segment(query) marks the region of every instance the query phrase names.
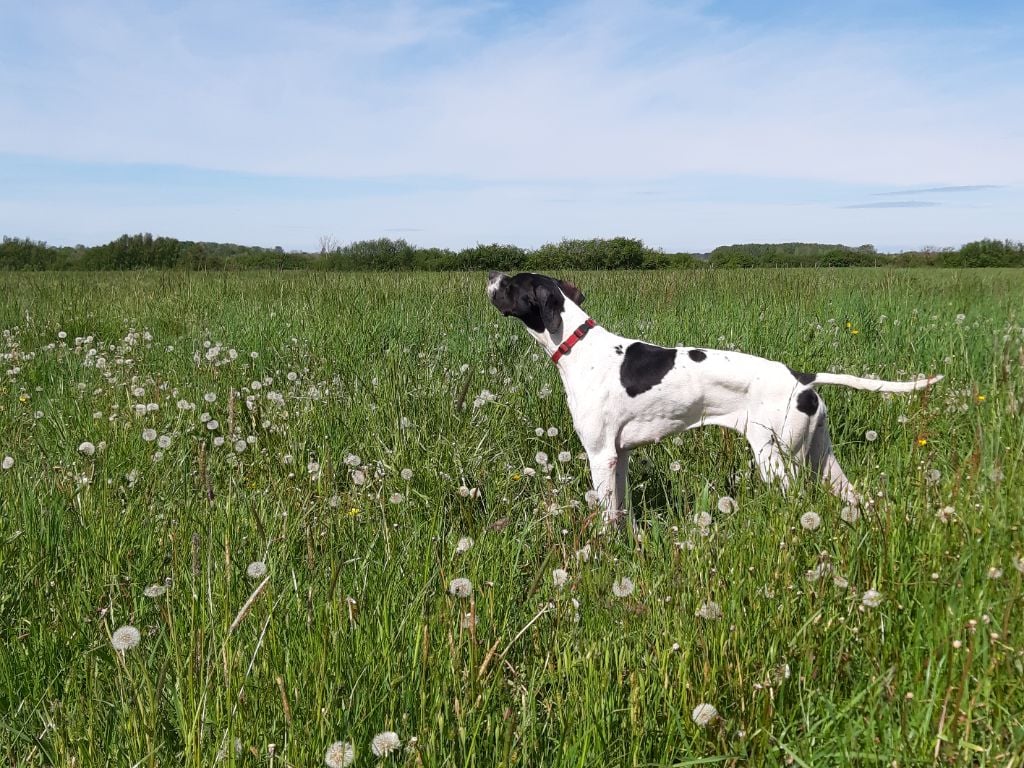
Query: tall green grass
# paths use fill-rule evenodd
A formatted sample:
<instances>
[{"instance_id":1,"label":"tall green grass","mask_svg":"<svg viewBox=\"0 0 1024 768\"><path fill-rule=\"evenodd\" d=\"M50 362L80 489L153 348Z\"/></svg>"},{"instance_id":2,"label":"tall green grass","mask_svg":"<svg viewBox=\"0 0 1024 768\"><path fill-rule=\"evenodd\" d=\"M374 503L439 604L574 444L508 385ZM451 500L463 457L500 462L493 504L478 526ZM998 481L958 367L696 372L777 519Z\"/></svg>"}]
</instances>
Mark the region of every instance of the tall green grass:
<instances>
[{"instance_id":1,"label":"tall green grass","mask_svg":"<svg viewBox=\"0 0 1024 768\"><path fill-rule=\"evenodd\" d=\"M743 438L709 428L635 452L631 496L641 535L599 533L584 500L590 482L556 373L519 325L490 308L478 274L0 275L0 456L14 460L0 475L0 762L11 765L321 765L333 741L352 741L359 765L373 765L372 736L395 730L405 745L388 763L426 766L775 764L818 765L1017 765L1024 748L1024 636L1022 632L1024 329L1024 275L1011 271L840 271L576 273L592 316L617 332L659 343L742 349L812 372L830 369L895 378L940 371L948 378L924 395L904 397L826 389L837 455L850 477L876 504L852 525L840 519L841 504L811 484L787 496L751 476ZM110 638L124 624L141 630L138 646L118 652ZM472 580L472 598L453 597L448 586L456 576ZM721 715L703 728L690 715L703 702ZM625 575L637 586L627 598L614 595L611 584ZM267 583L246 574L252 562L265 562ZM695 615L709 600L721 607L718 619ZM800 527L808 510L823 518L817 531ZM869 588L883 596L877 608L862 602ZM554 586L554 568L567 569L569 584ZM726 494L737 500L733 513L716 507ZM701 511L713 515L707 530L693 523Z\"/></svg>"}]
</instances>

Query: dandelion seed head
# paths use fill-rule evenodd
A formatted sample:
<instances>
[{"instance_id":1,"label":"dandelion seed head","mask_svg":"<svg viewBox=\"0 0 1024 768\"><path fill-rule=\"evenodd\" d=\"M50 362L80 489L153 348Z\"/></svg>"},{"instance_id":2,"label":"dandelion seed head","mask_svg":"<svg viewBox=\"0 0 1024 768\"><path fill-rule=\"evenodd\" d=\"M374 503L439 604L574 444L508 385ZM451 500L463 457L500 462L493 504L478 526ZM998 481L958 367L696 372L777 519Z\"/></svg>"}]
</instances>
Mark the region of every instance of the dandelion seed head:
<instances>
[{"instance_id":1,"label":"dandelion seed head","mask_svg":"<svg viewBox=\"0 0 1024 768\"><path fill-rule=\"evenodd\" d=\"M460 577L452 580L449 585L449 593L455 597L464 599L471 596L473 588L472 583L468 578Z\"/></svg>"},{"instance_id":2,"label":"dandelion seed head","mask_svg":"<svg viewBox=\"0 0 1024 768\"><path fill-rule=\"evenodd\" d=\"M166 591L166 587L161 584L153 584L146 587L143 591L144 596L150 598L156 598L164 595Z\"/></svg>"},{"instance_id":3,"label":"dandelion seed head","mask_svg":"<svg viewBox=\"0 0 1024 768\"><path fill-rule=\"evenodd\" d=\"M700 703L692 710L691 717L694 723L700 727L705 727L711 724L718 718L719 714L717 710L713 705L706 703Z\"/></svg>"},{"instance_id":4,"label":"dandelion seed head","mask_svg":"<svg viewBox=\"0 0 1024 768\"><path fill-rule=\"evenodd\" d=\"M713 523L713 519L710 513L705 511L696 514L693 519L696 525L701 528L708 528Z\"/></svg>"},{"instance_id":5,"label":"dandelion seed head","mask_svg":"<svg viewBox=\"0 0 1024 768\"><path fill-rule=\"evenodd\" d=\"M878 435L877 431L873 430L867 430L864 435L866 441L870 442L874 442L878 439Z\"/></svg>"},{"instance_id":6,"label":"dandelion seed head","mask_svg":"<svg viewBox=\"0 0 1024 768\"><path fill-rule=\"evenodd\" d=\"M548 463L548 454L542 451L538 451L535 456L535 463L539 465L544 465Z\"/></svg>"},{"instance_id":7,"label":"dandelion seed head","mask_svg":"<svg viewBox=\"0 0 1024 768\"><path fill-rule=\"evenodd\" d=\"M324 757L324 762L327 768L347 768L352 765L355 759L355 752L354 745L346 741L337 741L330 745L327 750Z\"/></svg>"},{"instance_id":8,"label":"dandelion seed head","mask_svg":"<svg viewBox=\"0 0 1024 768\"><path fill-rule=\"evenodd\" d=\"M559 462L563 463L567 463L571 461L572 457L571 452L567 451L561 451L557 457Z\"/></svg>"},{"instance_id":9,"label":"dandelion seed head","mask_svg":"<svg viewBox=\"0 0 1024 768\"><path fill-rule=\"evenodd\" d=\"M672 461L669 465L670 471L677 472L681 471L681 463L678 461Z\"/></svg>"},{"instance_id":10,"label":"dandelion seed head","mask_svg":"<svg viewBox=\"0 0 1024 768\"><path fill-rule=\"evenodd\" d=\"M472 537L464 536L459 538L455 548L455 552L461 554L466 552L473 547L474 541Z\"/></svg>"},{"instance_id":11,"label":"dandelion seed head","mask_svg":"<svg viewBox=\"0 0 1024 768\"><path fill-rule=\"evenodd\" d=\"M635 591L635 584L629 577L623 576L612 584L612 591L615 596L621 598L629 597Z\"/></svg>"},{"instance_id":12,"label":"dandelion seed head","mask_svg":"<svg viewBox=\"0 0 1024 768\"><path fill-rule=\"evenodd\" d=\"M255 580L263 578L266 574L268 570L266 563L263 561L253 561L246 567L246 573L249 578Z\"/></svg>"},{"instance_id":13,"label":"dandelion seed head","mask_svg":"<svg viewBox=\"0 0 1024 768\"><path fill-rule=\"evenodd\" d=\"M866 607L873 608L877 607L883 602L883 595L879 592L873 589L869 589L862 594L861 601L862 605Z\"/></svg>"},{"instance_id":14,"label":"dandelion seed head","mask_svg":"<svg viewBox=\"0 0 1024 768\"><path fill-rule=\"evenodd\" d=\"M405 481L410 481L413 476L413 471L409 468L403 468L400 473L400 477Z\"/></svg>"},{"instance_id":15,"label":"dandelion seed head","mask_svg":"<svg viewBox=\"0 0 1024 768\"><path fill-rule=\"evenodd\" d=\"M840 518L845 522L852 524L856 523L860 517L860 511L858 507L852 506L844 506L840 512Z\"/></svg>"},{"instance_id":16,"label":"dandelion seed head","mask_svg":"<svg viewBox=\"0 0 1024 768\"><path fill-rule=\"evenodd\" d=\"M389 498L389 502L394 505L401 504L404 500L404 496L400 493L396 492L391 494Z\"/></svg>"},{"instance_id":17,"label":"dandelion seed head","mask_svg":"<svg viewBox=\"0 0 1024 768\"><path fill-rule=\"evenodd\" d=\"M810 511L803 514L800 518L800 525L806 530L813 531L819 528L821 524L821 519L819 515L812 511Z\"/></svg>"},{"instance_id":18,"label":"dandelion seed head","mask_svg":"<svg viewBox=\"0 0 1024 768\"><path fill-rule=\"evenodd\" d=\"M568 571L562 568L555 568L552 572L553 585L557 588L562 588L569 582L569 575Z\"/></svg>"},{"instance_id":19,"label":"dandelion seed head","mask_svg":"<svg viewBox=\"0 0 1024 768\"><path fill-rule=\"evenodd\" d=\"M6 455L0 463L0 467L4 470L9 470L14 466L15 462L14 458L10 455Z\"/></svg>"},{"instance_id":20,"label":"dandelion seed head","mask_svg":"<svg viewBox=\"0 0 1024 768\"><path fill-rule=\"evenodd\" d=\"M381 758L385 758L401 748L401 741L397 733L390 731L387 731L376 734L371 741L371 750L376 757Z\"/></svg>"},{"instance_id":21,"label":"dandelion seed head","mask_svg":"<svg viewBox=\"0 0 1024 768\"><path fill-rule=\"evenodd\" d=\"M116 651L123 652L135 648L139 643L141 639L141 633L136 627L129 625L125 625L115 630L112 635L111 640L111 644Z\"/></svg>"},{"instance_id":22,"label":"dandelion seed head","mask_svg":"<svg viewBox=\"0 0 1024 768\"><path fill-rule=\"evenodd\" d=\"M729 496L723 496L718 499L717 506L718 510L724 514L728 514L736 511L738 507L737 501Z\"/></svg>"},{"instance_id":23,"label":"dandelion seed head","mask_svg":"<svg viewBox=\"0 0 1024 768\"><path fill-rule=\"evenodd\" d=\"M158 437L157 443L158 447L162 449L166 449L170 447L172 439L169 435L162 435Z\"/></svg>"},{"instance_id":24,"label":"dandelion seed head","mask_svg":"<svg viewBox=\"0 0 1024 768\"><path fill-rule=\"evenodd\" d=\"M718 603L711 601L707 601L700 606L695 613L696 617L708 620L717 620L722 618L723 614L722 610Z\"/></svg>"},{"instance_id":25,"label":"dandelion seed head","mask_svg":"<svg viewBox=\"0 0 1024 768\"><path fill-rule=\"evenodd\" d=\"M987 577L993 580L1001 578L1003 574L1003 569L996 566L991 566L987 572Z\"/></svg>"},{"instance_id":26,"label":"dandelion seed head","mask_svg":"<svg viewBox=\"0 0 1024 768\"><path fill-rule=\"evenodd\" d=\"M156 429L148 428L142 431L142 438L147 442L154 442L157 438L157 434Z\"/></svg>"},{"instance_id":27,"label":"dandelion seed head","mask_svg":"<svg viewBox=\"0 0 1024 768\"><path fill-rule=\"evenodd\" d=\"M941 474L940 470L932 468L926 471L924 475L925 480L928 484L933 485L937 484L941 478Z\"/></svg>"},{"instance_id":28,"label":"dandelion seed head","mask_svg":"<svg viewBox=\"0 0 1024 768\"><path fill-rule=\"evenodd\" d=\"M83 441L78 447L78 452L85 456L93 456L96 450L95 446L92 442L88 441Z\"/></svg>"}]
</instances>

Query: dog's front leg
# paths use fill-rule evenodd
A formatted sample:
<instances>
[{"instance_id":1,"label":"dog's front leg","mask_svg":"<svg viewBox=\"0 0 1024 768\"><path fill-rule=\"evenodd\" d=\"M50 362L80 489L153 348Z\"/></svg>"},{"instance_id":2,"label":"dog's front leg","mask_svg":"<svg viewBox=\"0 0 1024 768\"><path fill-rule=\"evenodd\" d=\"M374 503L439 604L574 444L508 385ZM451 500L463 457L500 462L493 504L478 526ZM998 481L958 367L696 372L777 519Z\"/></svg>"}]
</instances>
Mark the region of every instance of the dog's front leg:
<instances>
[{"instance_id":1,"label":"dog's front leg","mask_svg":"<svg viewBox=\"0 0 1024 768\"><path fill-rule=\"evenodd\" d=\"M591 470L593 486L598 498L598 502L603 512L603 520L606 526L616 524L625 508L626 484L629 451L625 450L620 451L605 449L587 451Z\"/></svg>"}]
</instances>

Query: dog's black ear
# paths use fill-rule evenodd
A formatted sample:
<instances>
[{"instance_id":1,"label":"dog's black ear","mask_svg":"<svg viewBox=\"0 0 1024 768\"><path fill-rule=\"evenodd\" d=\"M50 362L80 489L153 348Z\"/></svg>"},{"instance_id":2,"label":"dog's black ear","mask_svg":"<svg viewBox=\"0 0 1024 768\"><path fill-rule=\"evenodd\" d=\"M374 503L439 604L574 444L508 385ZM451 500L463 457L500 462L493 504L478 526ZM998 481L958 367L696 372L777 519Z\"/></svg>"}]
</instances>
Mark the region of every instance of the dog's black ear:
<instances>
[{"instance_id":1,"label":"dog's black ear","mask_svg":"<svg viewBox=\"0 0 1024 768\"><path fill-rule=\"evenodd\" d=\"M537 305L540 310L542 322L546 330L553 336L559 336L562 331L562 321L561 317L564 306L564 299L560 291L542 283L535 287L535 297Z\"/></svg>"},{"instance_id":2,"label":"dog's black ear","mask_svg":"<svg viewBox=\"0 0 1024 768\"><path fill-rule=\"evenodd\" d=\"M582 306L585 299L585 296L581 290L574 284L559 280L559 285L563 293L572 301L579 306Z\"/></svg>"}]
</instances>

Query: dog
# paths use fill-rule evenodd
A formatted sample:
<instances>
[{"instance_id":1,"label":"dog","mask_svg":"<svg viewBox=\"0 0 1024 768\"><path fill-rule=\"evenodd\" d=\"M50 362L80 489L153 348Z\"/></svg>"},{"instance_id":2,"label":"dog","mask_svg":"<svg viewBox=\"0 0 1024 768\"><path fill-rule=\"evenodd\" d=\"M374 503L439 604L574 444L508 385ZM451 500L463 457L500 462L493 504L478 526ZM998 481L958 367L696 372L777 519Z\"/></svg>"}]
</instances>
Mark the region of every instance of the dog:
<instances>
[{"instance_id":1,"label":"dog","mask_svg":"<svg viewBox=\"0 0 1024 768\"><path fill-rule=\"evenodd\" d=\"M815 387L832 384L876 392L905 393L923 389L943 379L941 375L913 381L885 381L842 374L798 372L779 362L737 352L685 347L667 348L620 336L598 325L581 307L585 296L575 285L539 274L522 273L511 276L493 270L488 277L487 292L491 302L503 315L518 318L555 363L562 379L576 432L588 456L592 479L606 523L614 523L625 508L629 454L637 446L654 442L670 434L705 425L718 425L745 435L761 478L768 483L778 482L785 493L802 468L807 467L847 504L858 507L862 501L835 457L827 426L827 410Z\"/></svg>"}]
</instances>

